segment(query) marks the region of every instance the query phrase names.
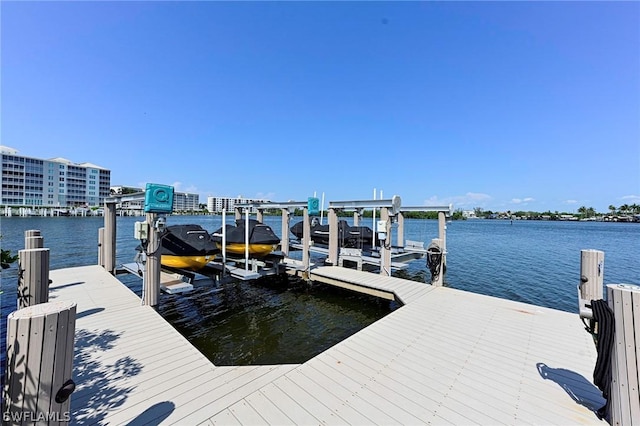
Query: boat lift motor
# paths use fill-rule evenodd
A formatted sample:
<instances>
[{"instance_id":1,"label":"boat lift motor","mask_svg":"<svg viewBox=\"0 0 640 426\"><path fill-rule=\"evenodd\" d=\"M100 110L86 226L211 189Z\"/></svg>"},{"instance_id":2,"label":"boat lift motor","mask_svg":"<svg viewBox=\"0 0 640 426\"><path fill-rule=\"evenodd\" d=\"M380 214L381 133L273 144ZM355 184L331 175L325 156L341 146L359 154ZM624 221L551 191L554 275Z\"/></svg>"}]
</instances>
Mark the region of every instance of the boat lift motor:
<instances>
[{"instance_id":1,"label":"boat lift motor","mask_svg":"<svg viewBox=\"0 0 640 426\"><path fill-rule=\"evenodd\" d=\"M434 239L429 245L427 249L426 261L426 265L431 273L431 280L432 282L436 281L440 274L440 270L442 263L442 259L443 253L441 248L438 243L439 239Z\"/></svg>"}]
</instances>

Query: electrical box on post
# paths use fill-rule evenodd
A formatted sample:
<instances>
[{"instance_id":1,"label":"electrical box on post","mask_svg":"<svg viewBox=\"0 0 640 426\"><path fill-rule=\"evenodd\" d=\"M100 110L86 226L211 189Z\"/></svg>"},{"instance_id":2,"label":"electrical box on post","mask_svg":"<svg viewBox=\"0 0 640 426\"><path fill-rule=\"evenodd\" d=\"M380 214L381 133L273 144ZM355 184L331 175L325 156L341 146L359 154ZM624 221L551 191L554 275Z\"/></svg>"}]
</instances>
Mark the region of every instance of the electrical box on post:
<instances>
[{"instance_id":1,"label":"electrical box on post","mask_svg":"<svg viewBox=\"0 0 640 426\"><path fill-rule=\"evenodd\" d=\"M144 211L147 213L171 213L173 209L173 204L174 188L171 186L149 183L146 185L145 196L145 202Z\"/></svg>"},{"instance_id":2,"label":"electrical box on post","mask_svg":"<svg viewBox=\"0 0 640 426\"><path fill-rule=\"evenodd\" d=\"M377 223L377 238L380 240L386 240L387 236L387 221L385 220L378 220Z\"/></svg>"},{"instance_id":3,"label":"electrical box on post","mask_svg":"<svg viewBox=\"0 0 640 426\"><path fill-rule=\"evenodd\" d=\"M138 221L134 223L134 238L140 240L144 240L148 239L148 224L145 222L140 222Z\"/></svg>"},{"instance_id":4,"label":"electrical box on post","mask_svg":"<svg viewBox=\"0 0 640 426\"><path fill-rule=\"evenodd\" d=\"M308 204L307 206L309 215L315 215L319 214L320 208L319 203L319 199L314 197L309 197L308 200Z\"/></svg>"}]
</instances>

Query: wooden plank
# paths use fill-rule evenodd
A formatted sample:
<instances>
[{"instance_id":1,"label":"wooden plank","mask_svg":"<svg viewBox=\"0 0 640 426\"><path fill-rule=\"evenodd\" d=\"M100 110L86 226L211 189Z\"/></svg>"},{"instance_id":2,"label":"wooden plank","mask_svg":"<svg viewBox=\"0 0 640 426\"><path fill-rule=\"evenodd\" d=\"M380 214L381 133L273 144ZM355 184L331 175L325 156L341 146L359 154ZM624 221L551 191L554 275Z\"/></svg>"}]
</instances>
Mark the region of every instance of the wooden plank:
<instances>
[{"instance_id":1,"label":"wooden plank","mask_svg":"<svg viewBox=\"0 0 640 426\"><path fill-rule=\"evenodd\" d=\"M305 369L297 369L286 376L292 381L302 388L312 393L313 397L320 403L332 410L339 418L344 419L341 423L351 424L380 422L386 415L370 404L364 409L358 409L349 403L352 401L352 394L337 383L322 374L318 374L318 370L311 368ZM379 417L375 416L374 410L384 417ZM387 421L393 421L390 417ZM365 415L368 411L369 416Z\"/></svg>"},{"instance_id":2,"label":"wooden plank","mask_svg":"<svg viewBox=\"0 0 640 426\"><path fill-rule=\"evenodd\" d=\"M218 413L222 407L227 407L232 405L243 398L248 394L253 392L272 382L284 374L291 370L293 366L282 365L280 366L257 366L237 367L233 371L238 373L236 377L232 377L221 386L217 386L198 398L193 398L182 407L191 412L188 417L183 420L189 423L197 423L202 419L210 417ZM215 404L210 403L215 400Z\"/></svg>"},{"instance_id":3,"label":"wooden plank","mask_svg":"<svg viewBox=\"0 0 640 426\"><path fill-rule=\"evenodd\" d=\"M231 406L229 410L238 421L240 425L254 425L265 424L265 419L249 404L242 400L237 403Z\"/></svg>"},{"instance_id":4,"label":"wooden plank","mask_svg":"<svg viewBox=\"0 0 640 426\"><path fill-rule=\"evenodd\" d=\"M266 423L275 425L290 424L294 422L277 406L275 405L259 391L255 391L242 400L246 402L264 418ZM214 419L218 417L217 414Z\"/></svg>"},{"instance_id":5,"label":"wooden plank","mask_svg":"<svg viewBox=\"0 0 640 426\"><path fill-rule=\"evenodd\" d=\"M302 425L317 424L321 423L320 419L314 417L302 406L295 400L290 397L273 383L269 383L259 390L261 394L272 402L276 407L282 407L288 417L292 420L293 424Z\"/></svg>"}]
</instances>

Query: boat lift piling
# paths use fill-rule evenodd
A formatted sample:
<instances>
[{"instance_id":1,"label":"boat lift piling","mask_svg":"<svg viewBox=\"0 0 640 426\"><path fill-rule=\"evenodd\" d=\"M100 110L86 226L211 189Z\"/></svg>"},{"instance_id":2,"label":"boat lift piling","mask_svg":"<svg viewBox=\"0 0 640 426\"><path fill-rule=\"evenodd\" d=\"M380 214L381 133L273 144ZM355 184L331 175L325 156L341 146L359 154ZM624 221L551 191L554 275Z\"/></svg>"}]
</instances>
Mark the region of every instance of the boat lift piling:
<instances>
[{"instance_id":1,"label":"boat lift piling","mask_svg":"<svg viewBox=\"0 0 640 426\"><path fill-rule=\"evenodd\" d=\"M339 264L338 225L336 210L355 210L354 219L358 212L365 208L381 209L381 219L378 227L383 227L380 229L374 229L374 242L378 231L378 241L382 235L385 237L381 245L381 255L380 274L390 276L391 274L391 238L390 227L392 218L396 216L400 209L401 203L401 198L395 194L391 199L367 200L333 201L329 202L328 212L329 224L329 247L327 263L336 266Z\"/></svg>"},{"instance_id":2,"label":"boat lift piling","mask_svg":"<svg viewBox=\"0 0 640 426\"><path fill-rule=\"evenodd\" d=\"M453 211L453 204L448 205L432 206L408 206L400 208L397 217L398 226L397 237L397 242L398 246L405 247L404 234L404 213L409 212L438 212L438 238L432 239L432 244L439 246L442 254L439 267L439 271L446 271L446 219L452 215ZM440 273L437 277L433 277L432 285L441 287L444 283L444 273ZM416 243L411 242L410 248Z\"/></svg>"},{"instance_id":3,"label":"boat lift piling","mask_svg":"<svg viewBox=\"0 0 640 426\"><path fill-rule=\"evenodd\" d=\"M240 209L251 210L256 210L257 214L257 220L262 223L264 209L280 209L282 213L282 222L281 251L286 258L289 253L289 232L290 216L294 209L299 208L303 210L303 238L302 242L303 246L303 256L301 268L301 274L304 279L308 279L310 264L310 259L309 246L311 245L310 230L308 207L308 201L303 202L293 201L287 202L242 203L235 205L236 217L237 219Z\"/></svg>"}]
</instances>

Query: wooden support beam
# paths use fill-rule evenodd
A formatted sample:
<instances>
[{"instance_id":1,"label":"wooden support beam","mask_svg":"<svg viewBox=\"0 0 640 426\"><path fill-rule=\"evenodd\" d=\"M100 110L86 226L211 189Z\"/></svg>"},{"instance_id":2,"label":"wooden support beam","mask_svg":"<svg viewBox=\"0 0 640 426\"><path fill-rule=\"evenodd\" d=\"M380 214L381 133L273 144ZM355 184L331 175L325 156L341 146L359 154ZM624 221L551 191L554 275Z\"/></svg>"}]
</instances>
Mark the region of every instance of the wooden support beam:
<instances>
[{"instance_id":1,"label":"wooden support beam","mask_svg":"<svg viewBox=\"0 0 640 426\"><path fill-rule=\"evenodd\" d=\"M103 246L104 268L112 274L115 274L116 243L116 201L110 202L105 202L104 217L104 239Z\"/></svg>"},{"instance_id":2,"label":"wooden support beam","mask_svg":"<svg viewBox=\"0 0 640 426\"><path fill-rule=\"evenodd\" d=\"M39 248L37 249L25 249L18 252L19 259L18 296L18 305L19 309L41 303L48 302L49 284L49 272L50 254L48 248Z\"/></svg>"}]
</instances>

